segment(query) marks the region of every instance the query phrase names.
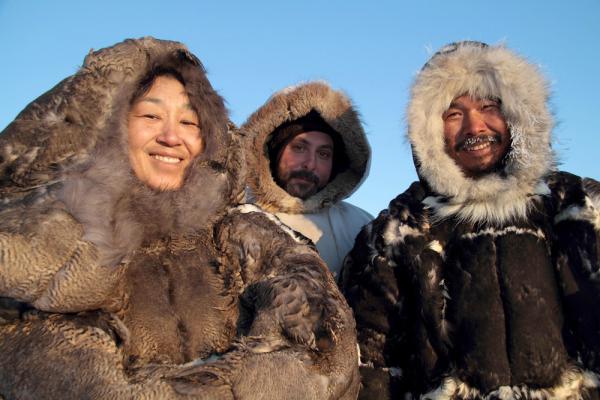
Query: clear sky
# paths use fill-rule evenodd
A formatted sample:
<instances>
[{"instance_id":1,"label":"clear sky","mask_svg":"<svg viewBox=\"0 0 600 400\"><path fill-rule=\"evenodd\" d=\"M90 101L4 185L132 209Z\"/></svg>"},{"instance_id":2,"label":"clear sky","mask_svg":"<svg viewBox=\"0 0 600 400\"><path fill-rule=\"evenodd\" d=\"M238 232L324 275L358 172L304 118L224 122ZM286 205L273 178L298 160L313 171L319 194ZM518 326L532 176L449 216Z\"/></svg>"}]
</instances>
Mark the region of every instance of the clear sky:
<instances>
[{"instance_id":1,"label":"clear sky","mask_svg":"<svg viewBox=\"0 0 600 400\"><path fill-rule=\"evenodd\" d=\"M77 70L89 50L109 46L124 39L149 35L183 42L203 61L213 86L226 98L233 122L240 124L275 91L300 81L320 79L345 92L353 99L361 113L373 150L373 158L369 178L349 200L374 214L386 207L389 201L416 179L409 147L404 140L406 103L410 86L415 74L434 51L448 42L467 39L506 44L539 65L552 84L553 96L552 107L558 123L554 132L554 147L560 158L562 170L600 179L600 133L594 117L600 117L600 0L507 0L500 2L466 1L341 0L275 1L246 0L192 1L128 1L0 0L0 129L4 128L28 103Z\"/></svg>"}]
</instances>

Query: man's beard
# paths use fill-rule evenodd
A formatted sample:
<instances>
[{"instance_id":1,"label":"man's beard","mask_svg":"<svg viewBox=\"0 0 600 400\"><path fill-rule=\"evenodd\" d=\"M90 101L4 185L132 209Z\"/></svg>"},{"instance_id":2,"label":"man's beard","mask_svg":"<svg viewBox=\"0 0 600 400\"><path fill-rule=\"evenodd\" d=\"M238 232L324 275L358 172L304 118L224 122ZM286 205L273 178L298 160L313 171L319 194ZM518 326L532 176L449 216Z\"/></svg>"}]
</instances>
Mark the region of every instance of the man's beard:
<instances>
[{"instance_id":1,"label":"man's beard","mask_svg":"<svg viewBox=\"0 0 600 400\"><path fill-rule=\"evenodd\" d=\"M319 179L317 175L311 172L303 170L296 171L292 171L282 187L292 196L305 200L315 194L321 189L319 186ZM300 178L305 181L300 181L296 180L292 182L293 178Z\"/></svg>"}]
</instances>

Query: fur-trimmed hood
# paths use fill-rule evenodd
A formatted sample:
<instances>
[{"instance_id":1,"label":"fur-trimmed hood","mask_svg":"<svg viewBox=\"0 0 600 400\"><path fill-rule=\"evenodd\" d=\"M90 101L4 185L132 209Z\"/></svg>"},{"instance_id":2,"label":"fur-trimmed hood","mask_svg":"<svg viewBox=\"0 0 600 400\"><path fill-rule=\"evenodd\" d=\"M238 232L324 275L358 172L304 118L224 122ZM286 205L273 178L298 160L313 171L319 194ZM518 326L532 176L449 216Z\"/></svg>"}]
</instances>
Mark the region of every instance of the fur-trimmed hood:
<instances>
[{"instance_id":1,"label":"fur-trimmed hood","mask_svg":"<svg viewBox=\"0 0 600 400\"><path fill-rule=\"evenodd\" d=\"M348 97L339 91L334 90L325 82L311 82L286 88L270 97L265 104L252 114L240 129L245 138L249 170L254 172L248 176L248 183L253 199L256 203L269 212L303 213L312 213L345 199L358 188L368 174L370 158L370 148L357 111ZM306 200L291 196L275 182L271 170L267 146L273 132L284 123L293 121L309 114L312 111L316 111L340 136L343 141L349 162L348 168L335 176L332 181L320 191Z\"/></svg>"},{"instance_id":2,"label":"fur-trimmed hood","mask_svg":"<svg viewBox=\"0 0 600 400\"><path fill-rule=\"evenodd\" d=\"M238 197L243 180L242 168L243 160L238 153L237 139L231 135L223 99L211 87L201 62L180 43L147 38L128 40L108 48L89 53L79 71L28 105L0 135L0 201L6 206L31 202L42 203L60 200L71 214L85 227L85 239L97 245L104 260L111 264L156 233L180 232L184 234L204 225ZM189 166L182 189L166 192L154 191L142 184L135 176L129 163L127 147L127 115L132 97L140 82L152 69L158 67L175 69L183 78L190 102L198 113L205 149Z\"/></svg>"},{"instance_id":3,"label":"fur-trimmed hood","mask_svg":"<svg viewBox=\"0 0 600 400\"><path fill-rule=\"evenodd\" d=\"M554 155L551 146L551 131L553 127L553 119L548 107L548 85L538 68L520 56L502 46L490 46L477 42L459 42L445 46L432 57L419 73L413 85L407 113L408 125L408 136L419 177L439 196L429 197L424 201L433 209L436 218L452 216L473 222L504 222L513 218L525 216L530 205L532 195L548 193L548 189L542 179L555 166ZM501 109L506 119L510 131L512 144L503 170L476 179L467 177L445 151L442 114L446 111L454 98L464 94L485 98L501 98Z\"/></svg>"}]
</instances>

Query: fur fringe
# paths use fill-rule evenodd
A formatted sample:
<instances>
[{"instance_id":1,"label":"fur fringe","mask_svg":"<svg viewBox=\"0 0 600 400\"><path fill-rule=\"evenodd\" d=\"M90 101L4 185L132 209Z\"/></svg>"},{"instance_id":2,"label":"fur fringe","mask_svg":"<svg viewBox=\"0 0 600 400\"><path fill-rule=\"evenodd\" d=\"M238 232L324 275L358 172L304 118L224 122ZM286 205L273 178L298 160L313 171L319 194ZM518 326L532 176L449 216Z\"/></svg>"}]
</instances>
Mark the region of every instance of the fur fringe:
<instances>
[{"instance_id":1,"label":"fur fringe","mask_svg":"<svg viewBox=\"0 0 600 400\"><path fill-rule=\"evenodd\" d=\"M481 393L478 389L471 387L466 383L455 377L447 377L442 383L440 387L432 391L421 396L421 400L445 400L462 399L466 400L487 399L516 400L575 400L584 399L587 391L598 389L600 386L600 376L594 372L585 370L576 367L572 367L563 373L557 385L551 388L539 389L535 389L524 386L503 386L489 393L485 394Z\"/></svg>"}]
</instances>

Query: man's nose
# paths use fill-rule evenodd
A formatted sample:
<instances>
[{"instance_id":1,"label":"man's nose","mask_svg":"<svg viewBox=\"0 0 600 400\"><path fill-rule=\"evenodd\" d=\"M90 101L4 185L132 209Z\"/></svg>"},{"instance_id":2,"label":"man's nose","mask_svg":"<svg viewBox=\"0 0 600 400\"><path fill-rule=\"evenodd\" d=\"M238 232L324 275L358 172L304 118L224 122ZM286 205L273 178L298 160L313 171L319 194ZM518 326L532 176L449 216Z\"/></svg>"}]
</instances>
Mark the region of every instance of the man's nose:
<instances>
[{"instance_id":1,"label":"man's nose","mask_svg":"<svg viewBox=\"0 0 600 400\"><path fill-rule=\"evenodd\" d=\"M472 111L467 114L463 121L465 133L469 133L473 135L483 132L487 132L488 128L485 118L480 112L476 111Z\"/></svg>"},{"instance_id":2,"label":"man's nose","mask_svg":"<svg viewBox=\"0 0 600 400\"><path fill-rule=\"evenodd\" d=\"M312 152L307 152L305 157L303 161L303 168L309 171L314 171L314 170L316 166L316 159L315 154L311 153Z\"/></svg>"}]
</instances>

